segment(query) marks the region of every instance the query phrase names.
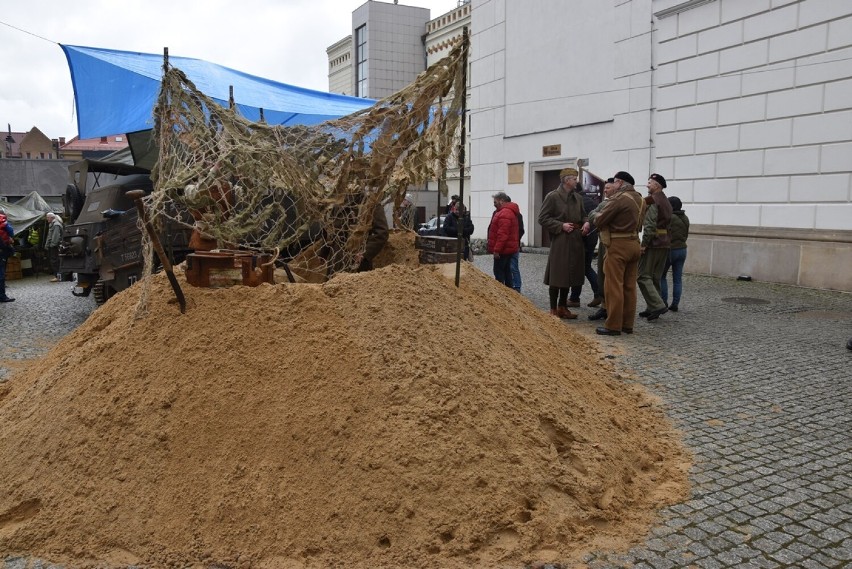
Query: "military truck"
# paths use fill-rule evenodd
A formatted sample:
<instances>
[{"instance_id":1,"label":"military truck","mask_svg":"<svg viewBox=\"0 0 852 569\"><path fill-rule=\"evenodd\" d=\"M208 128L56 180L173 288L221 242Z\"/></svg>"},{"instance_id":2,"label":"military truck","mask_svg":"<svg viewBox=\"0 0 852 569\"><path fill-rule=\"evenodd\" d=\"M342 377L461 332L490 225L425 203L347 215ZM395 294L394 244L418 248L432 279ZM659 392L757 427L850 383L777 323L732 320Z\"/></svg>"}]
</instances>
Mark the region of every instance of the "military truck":
<instances>
[{"instance_id":1,"label":"military truck","mask_svg":"<svg viewBox=\"0 0 852 569\"><path fill-rule=\"evenodd\" d=\"M100 305L141 278L143 269L142 233L137 223L138 215L134 202L125 195L130 190L142 190L149 194L153 188L149 170L120 162L84 160L69 166L69 178L64 197L66 218L60 250L60 272L65 273L76 273L76 281L72 291L75 296L86 297L93 293L95 302ZM164 249L173 264L181 263L191 251L188 246L192 230L170 221L162 228L159 236Z\"/></svg>"}]
</instances>

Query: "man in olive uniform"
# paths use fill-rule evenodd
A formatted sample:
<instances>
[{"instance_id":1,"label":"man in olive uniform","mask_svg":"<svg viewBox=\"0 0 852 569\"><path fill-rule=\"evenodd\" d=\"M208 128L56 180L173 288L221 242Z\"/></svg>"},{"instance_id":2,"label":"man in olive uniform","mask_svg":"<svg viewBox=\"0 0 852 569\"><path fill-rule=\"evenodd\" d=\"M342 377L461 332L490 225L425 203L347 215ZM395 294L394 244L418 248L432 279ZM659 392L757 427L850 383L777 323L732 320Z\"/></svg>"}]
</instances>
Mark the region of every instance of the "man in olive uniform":
<instances>
[{"instance_id":1,"label":"man in olive uniform","mask_svg":"<svg viewBox=\"0 0 852 569\"><path fill-rule=\"evenodd\" d=\"M669 254L671 242L669 228L672 216L672 207L663 191L666 186L666 180L660 175L655 173L650 176L647 184L648 196L645 200L647 207L645 214L641 244L642 255L639 266L638 285L647 306L646 310L638 314L650 321L658 319L660 315L664 314L668 309L661 295L661 280Z\"/></svg>"},{"instance_id":2,"label":"man in olive uniform","mask_svg":"<svg viewBox=\"0 0 852 569\"><path fill-rule=\"evenodd\" d=\"M644 199L634 188L634 179L628 172L620 171L615 176L612 184L613 194L601 211L597 214L595 223L599 229L601 240L606 245L606 256L604 261L606 317L605 326L596 328L596 333L603 335L619 335L633 332L637 299L636 292L638 267L641 254L638 233L644 208Z\"/></svg>"},{"instance_id":3,"label":"man in olive uniform","mask_svg":"<svg viewBox=\"0 0 852 569\"><path fill-rule=\"evenodd\" d=\"M582 196L578 190L578 169L566 168L560 172L560 187L546 194L537 221L550 236L550 247L543 281L549 288L551 314L566 319L574 319L578 317L567 308L569 288L582 286L585 279L585 252L581 228L587 219Z\"/></svg>"},{"instance_id":4,"label":"man in olive uniform","mask_svg":"<svg viewBox=\"0 0 852 569\"><path fill-rule=\"evenodd\" d=\"M605 300L605 272L604 267L606 251L606 247L602 242L598 242L598 248L597 267L598 285L600 296L599 308L596 312L588 316L588 320L596 320L605 319L607 315ZM588 215L588 221L583 227L583 234L585 235L591 232L592 223L596 225L596 220L598 215L603 209L614 194L615 178L608 178L605 183L603 190L604 198ZM588 306L595 306L594 301Z\"/></svg>"}]
</instances>

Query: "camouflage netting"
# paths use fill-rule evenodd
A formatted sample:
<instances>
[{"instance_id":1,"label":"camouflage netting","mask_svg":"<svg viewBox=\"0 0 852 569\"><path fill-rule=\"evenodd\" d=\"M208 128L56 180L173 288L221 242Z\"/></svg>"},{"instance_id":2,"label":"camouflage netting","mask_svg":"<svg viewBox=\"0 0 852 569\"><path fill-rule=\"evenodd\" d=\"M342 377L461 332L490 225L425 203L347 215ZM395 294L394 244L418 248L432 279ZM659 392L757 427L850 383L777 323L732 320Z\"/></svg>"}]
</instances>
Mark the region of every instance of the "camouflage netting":
<instances>
[{"instance_id":1,"label":"camouflage netting","mask_svg":"<svg viewBox=\"0 0 852 569\"><path fill-rule=\"evenodd\" d=\"M427 69L410 86L360 112L313 126L275 126L246 120L233 109L223 108L199 91L178 68L167 69L155 114L155 132L160 159L152 174L155 190L145 201L154 223L169 217L195 230L191 246L197 249L241 249L272 254L299 278L318 283L338 273L357 270L376 206L393 201L395 219L409 186L440 178L448 163L455 162L462 115L462 97L452 97L453 93L464 93L463 77L466 43L460 41L448 56ZM151 246L146 247L147 274L152 264Z\"/></svg>"}]
</instances>

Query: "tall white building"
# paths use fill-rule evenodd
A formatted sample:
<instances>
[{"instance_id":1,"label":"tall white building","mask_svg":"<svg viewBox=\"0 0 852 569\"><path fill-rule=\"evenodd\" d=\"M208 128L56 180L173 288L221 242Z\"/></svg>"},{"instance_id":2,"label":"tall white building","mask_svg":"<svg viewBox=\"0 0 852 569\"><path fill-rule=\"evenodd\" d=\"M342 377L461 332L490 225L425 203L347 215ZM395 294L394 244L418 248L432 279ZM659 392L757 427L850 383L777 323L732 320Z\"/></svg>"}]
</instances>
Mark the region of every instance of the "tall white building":
<instances>
[{"instance_id":1,"label":"tall white building","mask_svg":"<svg viewBox=\"0 0 852 569\"><path fill-rule=\"evenodd\" d=\"M393 94L411 83L425 67L426 56L423 38L425 27L430 18L429 9L369 0L353 11L351 35L335 43L327 49L329 61L329 91L361 97L379 99Z\"/></svg>"},{"instance_id":2,"label":"tall white building","mask_svg":"<svg viewBox=\"0 0 852 569\"><path fill-rule=\"evenodd\" d=\"M631 172L640 186L655 171L670 181L666 193L680 197L692 222L687 271L728 276L747 275L759 280L852 291L852 0L482 0L475 0L425 23L425 64L438 60L467 24L472 30L469 84L469 181L465 182L479 238L484 236L493 209L491 195L500 190L510 194L528 220L525 241L536 246L547 243L536 221L544 195L558 185L558 170L588 158L588 170L606 178L621 169ZM370 1L353 13L353 51L357 28L382 11L402 7ZM452 194L459 181L458 170L447 174Z\"/></svg>"},{"instance_id":3,"label":"tall white building","mask_svg":"<svg viewBox=\"0 0 852 569\"><path fill-rule=\"evenodd\" d=\"M687 271L730 276L747 274L759 280L852 291L852 11L852 2L825 0L544 0L524 4L507 0L473 0L471 181L476 227L484 228L491 213L491 194L500 189L510 192L528 219L536 219L543 195L556 184L553 174L579 156L590 159L589 169L606 177L619 170L630 171L640 184L654 171L670 180L666 194L680 197L692 222ZM528 221L531 243L542 244L541 227Z\"/></svg>"},{"instance_id":4,"label":"tall white building","mask_svg":"<svg viewBox=\"0 0 852 569\"><path fill-rule=\"evenodd\" d=\"M469 0L460 0L457 8L430 20L430 10L392 3L370 0L352 12L352 34L327 48L329 67L329 92L373 98L381 98L391 95L409 84L430 65L447 56L452 48L461 41L464 27L469 27L472 7ZM438 183L433 181L424 186L411 188L422 221L436 214L446 201L438 193ZM459 194L460 176L458 164L449 164L445 175L449 195ZM465 168L465 176L469 175L469 168Z\"/></svg>"}]
</instances>

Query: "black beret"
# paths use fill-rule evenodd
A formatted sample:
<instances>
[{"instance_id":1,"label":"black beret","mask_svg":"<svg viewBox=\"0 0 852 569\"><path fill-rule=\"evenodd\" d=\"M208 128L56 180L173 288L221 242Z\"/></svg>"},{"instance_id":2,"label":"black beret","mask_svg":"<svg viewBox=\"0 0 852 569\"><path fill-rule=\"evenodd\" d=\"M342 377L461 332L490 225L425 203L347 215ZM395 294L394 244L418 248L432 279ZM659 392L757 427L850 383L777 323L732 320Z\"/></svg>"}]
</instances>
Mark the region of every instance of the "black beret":
<instances>
[{"instance_id":1,"label":"black beret","mask_svg":"<svg viewBox=\"0 0 852 569\"><path fill-rule=\"evenodd\" d=\"M632 185L635 185L635 181L633 177L627 172L623 171L619 171L614 175L614 179L618 179L626 182Z\"/></svg>"},{"instance_id":2,"label":"black beret","mask_svg":"<svg viewBox=\"0 0 852 569\"><path fill-rule=\"evenodd\" d=\"M666 188L667 186L665 178L658 174L654 173L649 176L649 180L650 179L654 180L660 184L662 188Z\"/></svg>"}]
</instances>

